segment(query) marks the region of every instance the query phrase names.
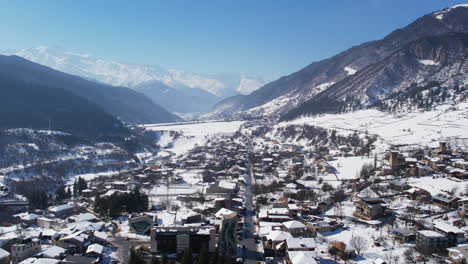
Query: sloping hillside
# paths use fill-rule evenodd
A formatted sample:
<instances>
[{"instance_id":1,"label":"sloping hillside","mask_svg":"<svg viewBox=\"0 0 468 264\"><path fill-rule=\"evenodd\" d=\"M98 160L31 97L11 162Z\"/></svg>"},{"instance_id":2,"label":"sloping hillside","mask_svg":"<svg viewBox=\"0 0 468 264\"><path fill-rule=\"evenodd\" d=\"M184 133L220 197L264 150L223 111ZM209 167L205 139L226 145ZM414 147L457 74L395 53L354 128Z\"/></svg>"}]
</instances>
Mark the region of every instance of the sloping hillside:
<instances>
[{"instance_id":1,"label":"sloping hillside","mask_svg":"<svg viewBox=\"0 0 468 264\"><path fill-rule=\"evenodd\" d=\"M306 114L351 110L373 106L400 94L412 91L428 89L436 86L448 89L463 85L468 74L468 34L456 33L439 36L421 38L406 45L383 60L367 67L331 86L308 101L286 114L283 118L290 119Z\"/></svg>"},{"instance_id":2,"label":"sloping hillside","mask_svg":"<svg viewBox=\"0 0 468 264\"><path fill-rule=\"evenodd\" d=\"M171 114L167 111L153 102L142 94L124 87L117 87L101 84L86 80L82 78L57 71L52 69L26 60L16 56L0 56L0 75L5 78L18 80L42 86L60 88L86 99L94 103L115 117L125 122L132 123L151 123L170 122L179 120L179 118Z\"/></svg>"},{"instance_id":3,"label":"sloping hillside","mask_svg":"<svg viewBox=\"0 0 468 264\"><path fill-rule=\"evenodd\" d=\"M23 128L45 129L52 128L56 130L67 132L81 137L90 138L99 138L107 136L128 136L129 132L120 121L106 112L96 104L74 94L69 91L59 88L55 88L28 82L12 79L0 74L0 129Z\"/></svg>"},{"instance_id":4,"label":"sloping hillside","mask_svg":"<svg viewBox=\"0 0 468 264\"><path fill-rule=\"evenodd\" d=\"M455 32L468 33L468 8L465 4L453 8L425 15L404 28L396 30L380 40L368 42L349 49L333 57L317 62L312 63L308 66L290 75L281 78L268 84L248 95L229 98L217 104L210 114L202 117L208 119L238 116L249 117L270 116L281 116L329 88L334 84L356 74L367 67L383 60L412 41L429 36L437 36Z\"/></svg>"}]
</instances>

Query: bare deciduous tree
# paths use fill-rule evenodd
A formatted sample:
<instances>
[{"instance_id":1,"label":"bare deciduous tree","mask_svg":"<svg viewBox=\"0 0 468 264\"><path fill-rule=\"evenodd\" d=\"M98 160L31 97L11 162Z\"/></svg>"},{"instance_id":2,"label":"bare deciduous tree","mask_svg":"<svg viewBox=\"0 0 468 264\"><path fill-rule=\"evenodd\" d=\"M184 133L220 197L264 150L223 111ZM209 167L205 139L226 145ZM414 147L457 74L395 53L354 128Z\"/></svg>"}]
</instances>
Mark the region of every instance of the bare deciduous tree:
<instances>
[{"instance_id":1,"label":"bare deciduous tree","mask_svg":"<svg viewBox=\"0 0 468 264\"><path fill-rule=\"evenodd\" d=\"M355 250L356 248L356 251L360 256L361 252L362 252L367 249L368 245L368 242L364 237L360 236L353 236L350 242L350 244Z\"/></svg>"},{"instance_id":2,"label":"bare deciduous tree","mask_svg":"<svg viewBox=\"0 0 468 264\"><path fill-rule=\"evenodd\" d=\"M416 252L414 248L407 248L409 249L405 250L403 256L406 263L411 264L415 264L417 263L417 259Z\"/></svg>"},{"instance_id":3,"label":"bare deciduous tree","mask_svg":"<svg viewBox=\"0 0 468 264\"><path fill-rule=\"evenodd\" d=\"M344 217L344 211L342 207L342 204L341 203L337 203L336 205L335 203L334 212L335 216L340 218L341 219L345 218Z\"/></svg>"}]
</instances>

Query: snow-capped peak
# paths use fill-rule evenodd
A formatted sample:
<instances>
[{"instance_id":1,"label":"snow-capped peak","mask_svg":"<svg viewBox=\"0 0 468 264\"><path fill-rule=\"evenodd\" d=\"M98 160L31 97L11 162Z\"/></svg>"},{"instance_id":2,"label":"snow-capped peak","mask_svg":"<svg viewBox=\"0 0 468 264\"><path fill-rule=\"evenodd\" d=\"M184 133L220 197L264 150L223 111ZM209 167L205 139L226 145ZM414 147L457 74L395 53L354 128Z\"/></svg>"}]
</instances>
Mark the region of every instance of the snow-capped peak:
<instances>
[{"instance_id":1,"label":"snow-capped peak","mask_svg":"<svg viewBox=\"0 0 468 264\"><path fill-rule=\"evenodd\" d=\"M237 82L231 83L226 83L221 79L195 73L173 69L168 69L155 65L142 65L119 62L100 58L84 53L67 51L59 48L44 46L36 47L14 52L3 52L8 55L17 55L31 61L53 68L57 70L95 80L112 85L121 86L126 86L132 88L144 83L155 81L161 82L173 88L198 88L220 97L224 97L239 93L249 93L265 84L261 79L248 78L243 75L236 75Z\"/></svg>"},{"instance_id":2,"label":"snow-capped peak","mask_svg":"<svg viewBox=\"0 0 468 264\"><path fill-rule=\"evenodd\" d=\"M240 80L238 88L236 90L238 93L246 95L251 93L266 83L262 78L256 77L250 77L243 74L240 76Z\"/></svg>"},{"instance_id":3,"label":"snow-capped peak","mask_svg":"<svg viewBox=\"0 0 468 264\"><path fill-rule=\"evenodd\" d=\"M434 12L433 14L437 19L442 20L444 18L444 14L445 14L449 12L454 9L459 8L468 8L468 4L459 4L454 6L453 6L437 12Z\"/></svg>"}]
</instances>

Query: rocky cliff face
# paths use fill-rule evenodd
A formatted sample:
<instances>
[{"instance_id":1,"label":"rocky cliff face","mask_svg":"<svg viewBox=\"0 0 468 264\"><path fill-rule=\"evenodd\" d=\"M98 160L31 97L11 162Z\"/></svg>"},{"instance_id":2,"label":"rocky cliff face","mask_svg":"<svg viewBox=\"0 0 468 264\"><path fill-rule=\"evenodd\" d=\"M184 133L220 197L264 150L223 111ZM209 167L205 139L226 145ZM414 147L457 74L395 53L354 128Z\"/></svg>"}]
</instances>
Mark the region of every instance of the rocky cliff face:
<instances>
[{"instance_id":1,"label":"rocky cliff face","mask_svg":"<svg viewBox=\"0 0 468 264\"><path fill-rule=\"evenodd\" d=\"M368 66L354 74L333 85L328 89L318 94L300 106L285 115L287 119L293 118L304 114L314 114L324 112L331 112L339 110L350 110L374 105L415 87L424 87L436 82L440 87L452 88L464 82L468 75L468 34L454 33L440 36L426 37L411 42L377 63Z\"/></svg>"},{"instance_id":2,"label":"rocky cliff face","mask_svg":"<svg viewBox=\"0 0 468 264\"><path fill-rule=\"evenodd\" d=\"M364 69L368 74L372 74L369 66L381 62L401 49L407 44L419 39L430 36L438 36L455 32L468 33L468 6L462 5L423 16L404 28L396 30L381 40L368 42L352 48L328 59L313 63L299 71L270 83L248 95L229 98L217 104L211 113L204 116L204 118L217 118L239 116L249 117L270 116L281 116L293 110L314 97L335 86L339 82L357 74ZM396 78L394 83L400 83L403 76L399 76L396 68L387 78ZM383 87L388 93L396 87L394 86Z\"/></svg>"}]
</instances>

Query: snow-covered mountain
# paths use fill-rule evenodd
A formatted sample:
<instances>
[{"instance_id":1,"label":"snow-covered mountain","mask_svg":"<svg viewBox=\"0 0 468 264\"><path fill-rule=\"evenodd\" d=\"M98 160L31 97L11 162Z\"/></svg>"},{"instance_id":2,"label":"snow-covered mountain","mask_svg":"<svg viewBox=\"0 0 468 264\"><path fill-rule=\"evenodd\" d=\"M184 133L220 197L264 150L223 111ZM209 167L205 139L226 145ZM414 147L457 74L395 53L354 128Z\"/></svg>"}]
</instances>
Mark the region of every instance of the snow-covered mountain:
<instances>
[{"instance_id":1,"label":"snow-covered mountain","mask_svg":"<svg viewBox=\"0 0 468 264\"><path fill-rule=\"evenodd\" d=\"M59 48L44 46L41 46L18 51L7 50L2 53L9 55L17 55L26 59L52 68L64 72L80 76L97 81L116 86L124 86L132 88L153 82L161 83L175 89L185 90L189 88L201 89L219 98L220 100L226 97L238 94L247 94L264 85L266 81L259 77L248 76L243 74L219 75L204 75L191 72L172 69L168 69L154 65L143 65L128 63L124 63L100 58L87 54L72 52Z\"/></svg>"},{"instance_id":2,"label":"snow-covered mountain","mask_svg":"<svg viewBox=\"0 0 468 264\"><path fill-rule=\"evenodd\" d=\"M155 103L143 94L128 88L108 85L87 80L78 76L67 74L17 56L6 56L0 55L0 128L8 128L25 127L43 129L48 126L48 122L52 121L62 127L54 127L60 130L75 128L81 132L95 131L94 135L101 135L103 131L95 130L99 127L107 131L116 125L117 119L126 123L161 123L178 121L180 118L170 113L165 109ZM90 113L96 114L90 117Z\"/></svg>"},{"instance_id":3,"label":"snow-covered mountain","mask_svg":"<svg viewBox=\"0 0 468 264\"><path fill-rule=\"evenodd\" d=\"M281 117L290 112L301 107L305 103L321 95L327 94L332 96L338 93L340 98L346 97L346 91L351 92L344 83L351 80L363 87L360 91L365 92L364 86L368 80L373 80L373 85L380 87L381 94L389 95L394 92L400 91L413 81L413 76L404 71L399 71L398 64L392 64L394 68L385 69L393 72L391 76L373 69L374 65L386 66L380 63L389 58L395 53L403 50L405 46L414 41L427 37L445 35L451 33L468 33L468 5L458 5L451 8L425 15L403 28L395 30L381 40L367 42L351 48L325 60L315 62L296 72L267 84L248 95L240 95L223 100L214 107L213 111L200 117L206 119L233 118L246 118L267 116L272 117ZM429 65L432 55L427 53L421 54L409 53L413 58L402 58L402 61L408 62L407 69L414 65L419 70L418 74L423 77L431 77L430 73L436 68L440 73L441 83L446 82L448 77L442 73L448 71L455 75L456 66L451 64ZM387 75L386 82L379 82L379 76ZM421 63L412 64L415 57L421 58ZM310 108L319 102L314 101L306 108ZM327 93L328 89L333 89L335 93ZM302 114L308 111L295 111ZM445 66L454 66L450 70ZM322 100L325 105L331 104ZM365 74L361 72L366 71L370 74ZM438 81L435 77L431 81ZM417 80L421 84L424 80ZM397 79L396 83L391 83Z\"/></svg>"},{"instance_id":4,"label":"snow-covered mountain","mask_svg":"<svg viewBox=\"0 0 468 264\"><path fill-rule=\"evenodd\" d=\"M400 101L400 105L405 101L410 100L410 106L420 106L431 105L436 101L430 97L440 96L447 99L449 93L453 90L458 93L460 89L465 89L465 82L468 76L468 34L460 33L452 33L448 34L421 38L406 45L383 60L359 71L355 74L331 86L326 90L320 93L283 116L286 119L292 119L302 115L307 115L328 112L340 112L378 106L390 110L396 107L395 102Z\"/></svg>"}]
</instances>

